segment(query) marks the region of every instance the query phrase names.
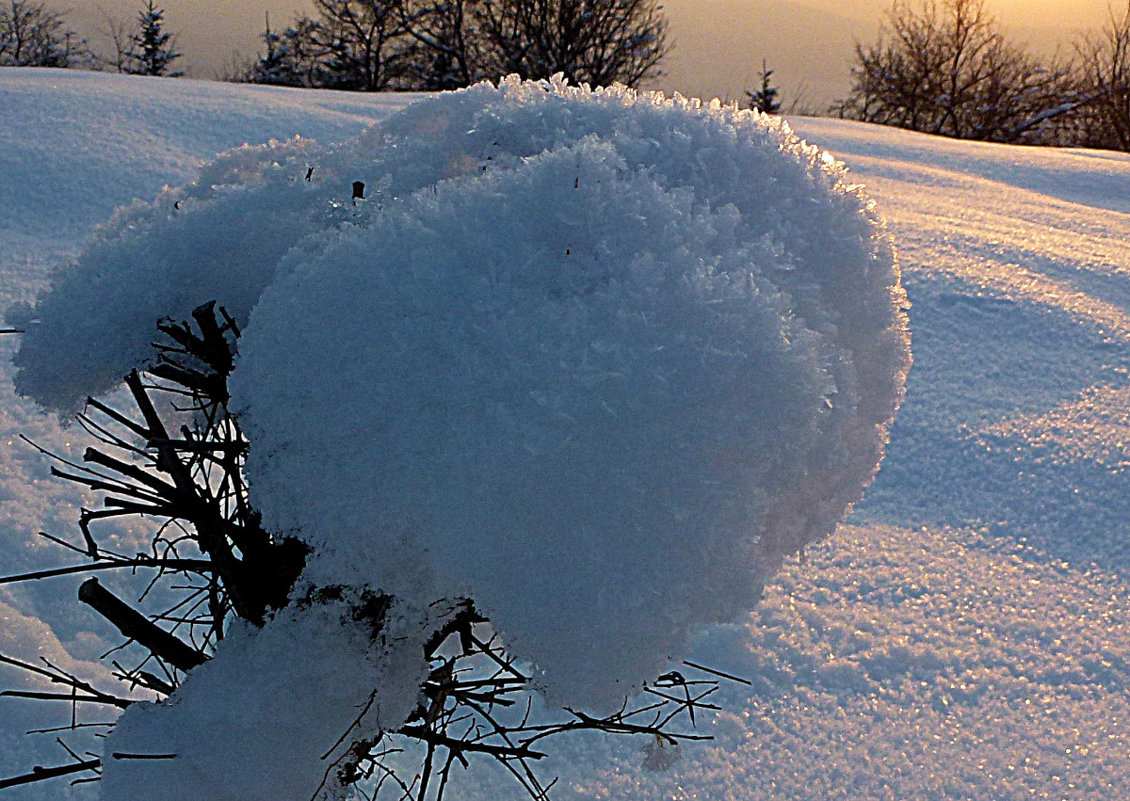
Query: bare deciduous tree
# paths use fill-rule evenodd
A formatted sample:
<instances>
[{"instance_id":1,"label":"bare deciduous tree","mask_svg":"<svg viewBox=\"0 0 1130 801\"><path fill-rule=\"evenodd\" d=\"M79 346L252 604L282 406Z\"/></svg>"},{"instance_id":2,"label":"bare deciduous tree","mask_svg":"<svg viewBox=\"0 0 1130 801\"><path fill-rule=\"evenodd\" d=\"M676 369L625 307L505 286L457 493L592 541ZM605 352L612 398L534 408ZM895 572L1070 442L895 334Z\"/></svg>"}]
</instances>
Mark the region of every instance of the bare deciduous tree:
<instances>
[{"instance_id":1,"label":"bare deciduous tree","mask_svg":"<svg viewBox=\"0 0 1130 801\"><path fill-rule=\"evenodd\" d=\"M852 91L837 108L841 116L959 138L1011 142L1049 142L1056 137L1056 119L1077 107L1068 67L1057 63L1045 64L1006 40L980 0L927 0L919 13L902 0L895 0L885 18L878 42L870 45L857 44Z\"/></svg>"},{"instance_id":2,"label":"bare deciduous tree","mask_svg":"<svg viewBox=\"0 0 1130 801\"><path fill-rule=\"evenodd\" d=\"M1079 78L1081 93L1086 99L1081 126L1081 145L1130 151L1130 1L1120 20L1111 8L1107 24L1099 33L1086 36L1076 47L1079 60Z\"/></svg>"},{"instance_id":3,"label":"bare deciduous tree","mask_svg":"<svg viewBox=\"0 0 1130 801\"><path fill-rule=\"evenodd\" d=\"M109 68L119 73L126 73L129 60L127 53L131 45L130 24L126 21L115 17L104 7L98 3L96 7L102 20L103 26L100 32L108 39L114 53L109 56L99 54L99 61L103 69Z\"/></svg>"},{"instance_id":4,"label":"bare deciduous tree","mask_svg":"<svg viewBox=\"0 0 1130 801\"><path fill-rule=\"evenodd\" d=\"M617 82L632 86L659 74L659 63L671 48L667 39L667 24L661 8L654 0L481 0L480 11L483 32L493 59L490 70L494 77L514 73L528 79L547 78L560 72L571 82L602 86Z\"/></svg>"},{"instance_id":5,"label":"bare deciduous tree","mask_svg":"<svg viewBox=\"0 0 1130 801\"><path fill-rule=\"evenodd\" d=\"M310 49L317 53L325 75L325 85L329 88L375 91L391 88L405 57L405 49L401 39L404 33L396 0L315 0L316 24L307 26L310 36Z\"/></svg>"},{"instance_id":6,"label":"bare deciduous tree","mask_svg":"<svg viewBox=\"0 0 1130 801\"><path fill-rule=\"evenodd\" d=\"M415 42L409 69L412 88L424 90L444 90L465 87L485 77L484 68L485 62L478 13L481 0L401 0L400 7L405 31Z\"/></svg>"},{"instance_id":7,"label":"bare deciduous tree","mask_svg":"<svg viewBox=\"0 0 1130 801\"><path fill-rule=\"evenodd\" d=\"M84 39L65 26L64 15L60 12L51 11L41 2L33 2L29 0L12 0L0 8L0 66L54 67L59 68L78 66L91 62L91 55Z\"/></svg>"},{"instance_id":8,"label":"bare deciduous tree","mask_svg":"<svg viewBox=\"0 0 1130 801\"><path fill-rule=\"evenodd\" d=\"M301 17L281 34L265 31L267 50L251 76L252 81L370 91L388 89L439 90L467 86L478 80L515 74L528 79L541 79L560 73L572 82L603 86L618 82L633 86L658 74L658 65L669 49L666 20L655 0L388 0L315 0L315 17Z\"/></svg>"}]
</instances>

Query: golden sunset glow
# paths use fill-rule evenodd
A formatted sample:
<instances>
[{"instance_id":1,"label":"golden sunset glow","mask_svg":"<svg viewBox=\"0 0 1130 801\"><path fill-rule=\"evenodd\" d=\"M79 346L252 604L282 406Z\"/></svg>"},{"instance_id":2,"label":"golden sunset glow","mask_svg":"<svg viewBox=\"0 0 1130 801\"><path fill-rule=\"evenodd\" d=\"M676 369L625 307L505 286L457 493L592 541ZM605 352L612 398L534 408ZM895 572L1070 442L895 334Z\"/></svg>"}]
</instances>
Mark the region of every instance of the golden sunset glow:
<instances>
[{"instance_id":1,"label":"golden sunset glow","mask_svg":"<svg viewBox=\"0 0 1130 801\"><path fill-rule=\"evenodd\" d=\"M847 91L853 42L873 40L891 0L664 0L675 48L664 64L664 75L650 87L692 96L740 99L756 82L764 58L772 70L784 102L818 110ZM167 0L163 3L169 30L178 33L178 46L185 58L181 64L193 77L212 78L239 57L250 57L262 46L259 37L268 13L273 27L285 27L297 14L310 12L311 0ZM1067 48L1071 38L1079 29L1100 26L1107 17L1107 0L987 0L986 4L1012 38L1041 53ZM106 27L106 14L125 20L136 14L136 0L85 0L74 6L69 18L95 42Z\"/></svg>"}]
</instances>

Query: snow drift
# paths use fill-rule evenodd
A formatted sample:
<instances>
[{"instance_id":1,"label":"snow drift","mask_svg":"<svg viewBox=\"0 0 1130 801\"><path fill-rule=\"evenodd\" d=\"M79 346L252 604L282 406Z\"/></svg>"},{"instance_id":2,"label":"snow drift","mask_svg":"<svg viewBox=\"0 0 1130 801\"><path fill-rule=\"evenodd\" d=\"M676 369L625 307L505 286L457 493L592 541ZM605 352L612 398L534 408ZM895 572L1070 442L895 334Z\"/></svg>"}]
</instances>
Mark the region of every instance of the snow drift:
<instances>
[{"instance_id":1,"label":"snow drift","mask_svg":"<svg viewBox=\"0 0 1130 801\"><path fill-rule=\"evenodd\" d=\"M695 628L749 611L782 558L832 530L875 472L909 364L904 297L891 247L876 212L833 159L797 140L784 123L718 104L508 80L420 102L353 141L327 149L302 140L230 152L205 169L197 183L121 212L37 305L7 315L28 327L18 357L17 389L55 408L70 408L148 359L152 325L160 316L185 317L195 305L216 298L247 325L232 390L253 445L248 471L254 499L270 529L297 534L314 547L302 583L379 588L421 608L440 597L472 596L556 702L605 709L687 651ZM183 690L207 693L204 675ZM355 181L365 184L365 199L350 199Z\"/></svg>"}]
</instances>

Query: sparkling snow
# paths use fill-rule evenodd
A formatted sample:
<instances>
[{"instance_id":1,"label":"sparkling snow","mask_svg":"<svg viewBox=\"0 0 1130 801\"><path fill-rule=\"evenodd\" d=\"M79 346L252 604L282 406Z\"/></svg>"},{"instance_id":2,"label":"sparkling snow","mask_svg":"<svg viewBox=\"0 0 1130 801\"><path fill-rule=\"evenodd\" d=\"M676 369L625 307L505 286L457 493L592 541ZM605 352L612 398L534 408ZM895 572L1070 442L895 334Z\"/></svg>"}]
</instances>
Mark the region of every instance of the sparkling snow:
<instances>
[{"instance_id":1,"label":"sparkling snow","mask_svg":"<svg viewBox=\"0 0 1130 801\"><path fill-rule=\"evenodd\" d=\"M1121 798L1130 786L1130 736L1126 729L1130 636L1125 630L1130 554L1124 544L1130 501L1125 474L1128 302L1130 158L1108 153L1037 150L954 142L836 120L796 120L800 134L842 156L891 222L912 304L916 361L882 472L848 527L785 567L747 623L717 628L700 636L696 659L752 678L754 689L728 688L727 711L711 726L716 744L684 747L684 760L658 776L639 770L642 744L577 743L546 769L562 775L558 798L782 799ZM106 218L114 206L191 179L197 161L224 147L301 134L327 143L353 134L406 98L371 98L171 82L22 70L0 70L0 186L7 208L37 207L0 220L0 290L6 303L32 299L53 261L80 248L91 224ZM19 431L65 452L73 436L14 395L7 366L0 412L0 522L4 573L51 563L57 555L30 541L39 528L62 534L73 528L73 494L47 479L44 463L15 437ZM114 638L94 621L74 614L72 582L56 580L0 593L4 651L34 659L43 619L58 639L44 644L75 670L99 671L92 661ZM19 772L29 764L22 730L43 721L19 703L0 699L0 776ZM138 130L148 132L112 161L73 157L98 140L125 140ZM57 785L8 792L11 798L91 797L91 788ZM191 96L214 99L207 125L179 127ZM471 775L460 797L493 799L513 792ZM57 111L50 127L11 112L18 104ZM47 734L38 746L40 764L58 764L66 758ZM256 115L279 121L278 127L254 132ZM20 160L21 148L36 150L39 161ZM82 191L55 192L73 180Z\"/></svg>"}]
</instances>

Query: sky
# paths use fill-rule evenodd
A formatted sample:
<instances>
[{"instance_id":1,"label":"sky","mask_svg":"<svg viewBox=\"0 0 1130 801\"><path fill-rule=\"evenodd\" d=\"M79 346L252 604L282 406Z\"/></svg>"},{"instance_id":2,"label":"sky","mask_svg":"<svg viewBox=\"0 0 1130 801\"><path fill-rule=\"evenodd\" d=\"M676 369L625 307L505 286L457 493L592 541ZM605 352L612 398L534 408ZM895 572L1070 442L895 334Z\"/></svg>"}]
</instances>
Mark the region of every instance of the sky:
<instances>
[{"instance_id":1,"label":"sky","mask_svg":"<svg viewBox=\"0 0 1130 801\"><path fill-rule=\"evenodd\" d=\"M847 91L853 42L873 40L889 0L664 0L675 48L664 65L665 73L648 87L687 95L742 100L745 91L756 87L764 59L787 107L817 112ZM276 27L287 24L297 13L310 12L311 0L164 0L168 30L177 32L184 57L180 67L194 77L211 78L232 65L235 59L255 53L267 13ZM987 5L1014 37L1041 51L1052 50L1081 28L1101 25L1107 14L1107 0L988 0ZM140 3L136 0L79 0L71 6L71 23L98 44L103 39L96 32L106 29L106 14L118 19L130 18Z\"/></svg>"}]
</instances>

